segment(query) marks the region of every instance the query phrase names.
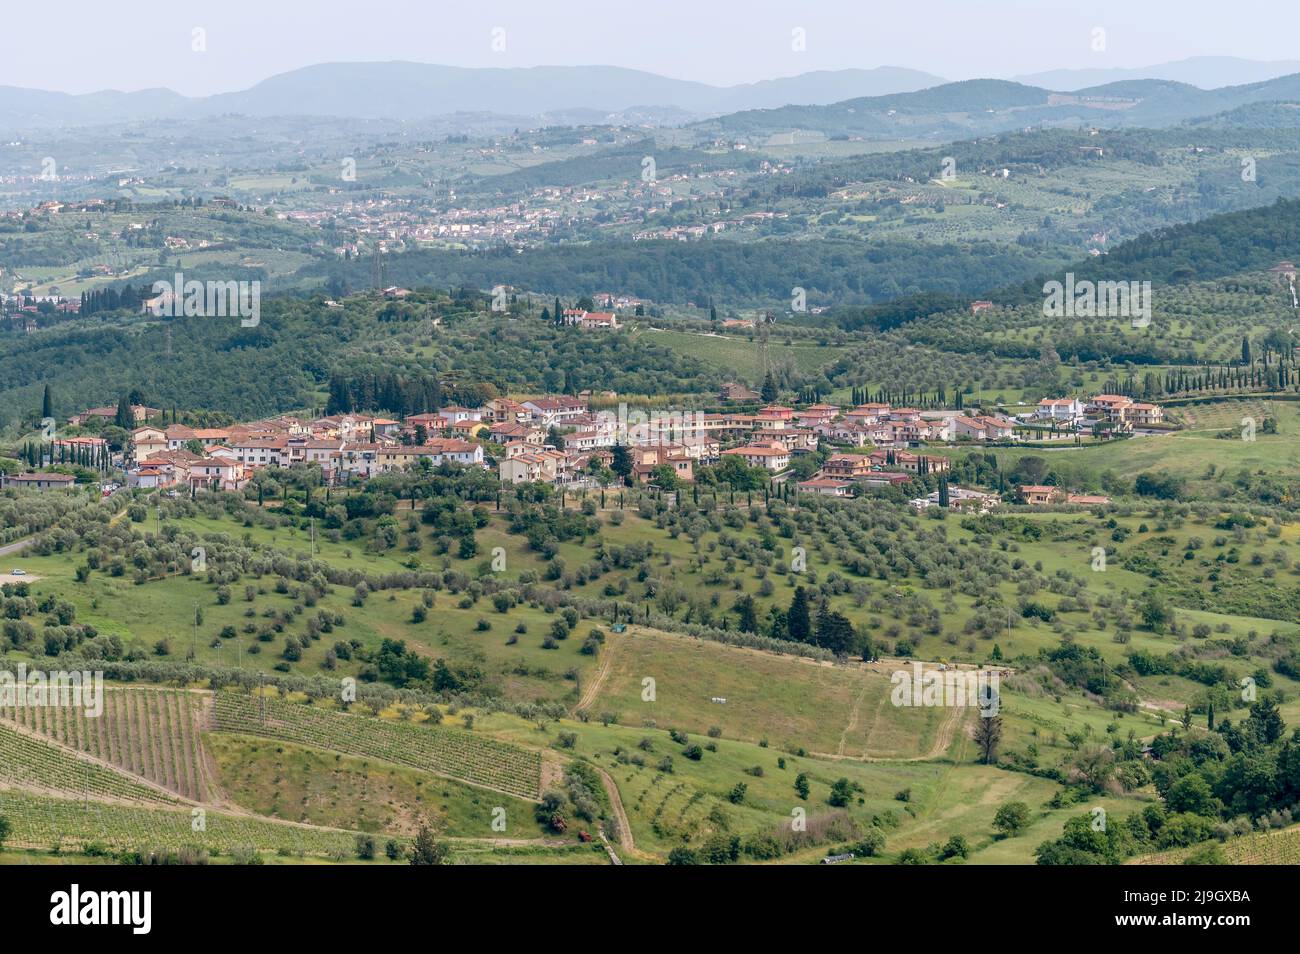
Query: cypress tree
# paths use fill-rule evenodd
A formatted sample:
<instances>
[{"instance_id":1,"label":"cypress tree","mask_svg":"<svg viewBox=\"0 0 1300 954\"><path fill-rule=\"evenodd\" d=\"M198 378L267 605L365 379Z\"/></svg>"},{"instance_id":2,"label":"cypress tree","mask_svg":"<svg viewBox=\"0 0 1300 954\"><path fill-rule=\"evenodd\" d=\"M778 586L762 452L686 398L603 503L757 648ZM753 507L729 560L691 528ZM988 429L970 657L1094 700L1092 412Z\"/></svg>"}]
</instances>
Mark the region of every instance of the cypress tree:
<instances>
[{"instance_id":1,"label":"cypress tree","mask_svg":"<svg viewBox=\"0 0 1300 954\"><path fill-rule=\"evenodd\" d=\"M811 641L812 634L810 614L806 591L800 586L795 589L787 619L789 637L792 641L806 643Z\"/></svg>"}]
</instances>

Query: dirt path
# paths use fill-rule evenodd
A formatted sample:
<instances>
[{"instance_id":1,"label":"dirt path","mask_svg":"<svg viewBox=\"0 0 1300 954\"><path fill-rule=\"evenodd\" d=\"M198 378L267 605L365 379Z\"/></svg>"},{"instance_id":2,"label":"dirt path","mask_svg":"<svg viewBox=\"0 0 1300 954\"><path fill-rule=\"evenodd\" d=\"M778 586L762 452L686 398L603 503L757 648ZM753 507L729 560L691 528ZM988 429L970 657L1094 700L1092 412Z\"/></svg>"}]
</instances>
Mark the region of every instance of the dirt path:
<instances>
[{"instance_id":1,"label":"dirt path","mask_svg":"<svg viewBox=\"0 0 1300 954\"><path fill-rule=\"evenodd\" d=\"M636 849L633 832L617 786L612 777L603 769L597 766L596 770L600 775L602 783L609 798L613 814L620 830L620 841L616 844L628 853L642 860L653 860L650 856ZM608 849L613 856L615 851L612 844L607 844Z\"/></svg>"},{"instance_id":2,"label":"dirt path","mask_svg":"<svg viewBox=\"0 0 1300 954\"><path fill-rule=\"evenodd\" d=\"M837 754L842 756L845 752L848 736L857 726L860 714L860 709L868 688L865 683L862 689L854 703L849 720L842 732L837 748Z\"/></svg>"},{"instance_id":3,"label":"dirt path","mask_svg":"<svg viewBox=\"0 0 1300 954\"><path fill-rule=\"evenodd\" d=\"M954 707L946 714L937 731L934 743L929 751L925 754L909 761L922 761L939 759L947 752L958 729L964 725L967 712L966 707Z\"/></svg>"},{"instance_id":4,"label":"dirt path","mask_svg":"<svg viewBox=\"0 0 1300 954\"><path fill-rule=\"evenodd\" d=\"M580 698L571 711L571 716L580 710L588 709L595 701L609 674L613 657L615 634L609 633L606 638L598 668L590 683L585 687Z\"/></svg>"},{"instance_id":5,"label":"dirt path","mask_svg":"<svg viewBox=\"0 0 1300 954\"><path fill-rule=\"evenodd\" d=\"M215 731L215 695L210 691L198 690L202 695L202 704L191 712L192 723L191 730L197 739L198 761L196 768L201 780L201 790L212 804L223 806L232 805L220 783L220 771L203 737L209 732Z\"/></svg>"},{"instance_id":6,"label":"dirt path","mask_svg":"<svg viewBox=\"0 0 1300 954\"><path fill-rule=\"evenodd\" d=\"M872 741L881 723L881 711L890 702L890 697L888 693L883 693L872 716L866 736L863 743L863 748L862 757L865 759L872 748Z\"/></svg>"}]
</instances>

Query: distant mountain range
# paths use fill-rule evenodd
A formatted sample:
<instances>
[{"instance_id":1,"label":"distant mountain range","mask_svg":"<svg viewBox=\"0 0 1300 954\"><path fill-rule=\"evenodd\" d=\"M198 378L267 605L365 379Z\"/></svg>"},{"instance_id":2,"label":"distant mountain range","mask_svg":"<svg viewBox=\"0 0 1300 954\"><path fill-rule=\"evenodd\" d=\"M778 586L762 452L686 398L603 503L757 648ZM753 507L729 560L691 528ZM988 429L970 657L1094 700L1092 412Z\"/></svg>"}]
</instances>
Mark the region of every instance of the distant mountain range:
<instances>
[{"instance_id":1,"label":"distant mountain range","mask_svg":"<svg viewBox=\"0 0 1300 954\"><path fill-rule=\"evenodd\" d=\"M727 87L674 79L642 71L608 66L574 66L519 68L464 68L406 62L318 64L271 77L245 90L192 99L162 88L128 93L109 91L78 95L0 86L0 128L25 128L173 118L193 118L230 112L254 116L307 115L412 120L457 113L488 113L537 118L588 116L592 122L609 122L606 114L668 116L688 119L743 110L798 104L831 103L851 98L920 90L944 82L930 73L893 67L812 72L792 77Z\"/></svg>"},{"instance_id":2,"label":"distant mountain range","mask_svg":"<svg viewBox=\"0 0 1300 954\"><path fill-rule=\"evenodd\" d=\"M1004 80L972 80L946 84L915 92L860 98L827 105L789 106L777 109L744 111L704 121L699 126L727 135L757 138L815 132L829 137L883 140L915 139L943 142L1031 127L1162 127L1226 113L1259 103L1300 103L1300 73L1256 83L1206 90L1188 84L1156 79L1127 80L1073 91L1057 91Z\"/></svg>"},{"instance_id":3,"label":"distant mountain range","mask_svg":"<svg viewBox=\"0 0 1300 954\"><path fill-rule=\"evenodd\" d=\"M1259 62L1225 57L1201 57L1134 70L1053 71L1016 81L981 79L950 83L930 73L895 67L822 71L724 88L620 67L580 66L475 69L406 62L326 63L273 76L244 90L203 97L187 97L166 89L74 94L0 86L0 131L16 131L122 122L202 119L216 115L334 117L399 122L462 116L467 129L489 117L555 125L618 123L674 126L702 120L732 132L767 134L800 130L867 138L951 139L1031 125L1164 125L1220 114L1259 103L1300 100L1300 61Z\"/></svg>"},{"instance_id":4,"label":"distant mountain range","mask_svg":"<svg viewBox=\"0 0 1300 954\"><path fill-rule=\"evenodd\" d=\"M1055 70L1011 77L1013 81L1059 91L1074 91L1121 81L1148 79L1168 80L1191 85L1206 90L1256 83L1300 72L1300 60L1257 61L1233 57L1202 56L1144 67L1129 69L1107 68Z\"/></svg>"}]
</instances>

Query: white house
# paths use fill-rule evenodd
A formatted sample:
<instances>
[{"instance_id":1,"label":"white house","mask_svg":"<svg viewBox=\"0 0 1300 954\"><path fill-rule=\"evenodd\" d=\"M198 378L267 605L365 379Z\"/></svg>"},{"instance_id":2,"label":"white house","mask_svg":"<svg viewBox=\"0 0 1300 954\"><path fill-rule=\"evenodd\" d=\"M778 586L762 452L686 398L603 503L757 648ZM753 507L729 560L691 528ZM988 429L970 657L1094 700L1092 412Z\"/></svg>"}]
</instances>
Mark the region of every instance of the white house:
<instances>
[{"instance_id":1,"label":"white house","mask_svg":"<svg viewBox=\"0 0 1300 954\"><path fill-rule=\"evenodd\" d=\"M1071 398L1044 398L1039 401L1034 415L1041 419L1063 421L1071 421L1083 416L1085 408L1081 401Z\"/></svg>"}]
</instances>

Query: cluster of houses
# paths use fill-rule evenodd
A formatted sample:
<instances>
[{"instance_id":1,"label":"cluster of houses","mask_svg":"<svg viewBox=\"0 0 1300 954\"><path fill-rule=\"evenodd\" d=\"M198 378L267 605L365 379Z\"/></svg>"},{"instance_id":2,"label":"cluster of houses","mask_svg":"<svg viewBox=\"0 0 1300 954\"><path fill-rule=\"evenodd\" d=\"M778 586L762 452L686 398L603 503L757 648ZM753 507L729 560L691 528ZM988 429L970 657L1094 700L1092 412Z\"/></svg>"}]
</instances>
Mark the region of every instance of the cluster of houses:
<instances>
[{"instance_id":1,"label":"cluster of houses","mask_svg":"<svg viewBox=\"0 0 1300 954\"><path fill-rule=\"evenodd\" d=\"M885 487L902 485L920 475L946 473L951 467L951 460L945 457L882 447L868 454L856 453L833 454L824 461L822 467L810 478L797 484L798 490L834 497L853 497L855 487Z\"/></svg>"},{"instance_id":2,"label":"cluster of houses","mask_svg":"<svg viewBox=\"0 0 1300 954\"><path fill-rule=\"evenodd\" d=\"M561 485L590 485L593 461L608 468L616 445L624 445L632 456L632 479L648 483L667 466L680 480L692 481L695 467L734 456L781 479L796 456L815 452L823 442L877 447L871 455L837 455L817 477L832 481L903 482L911 475L948 467L946 458L910 454L903 448L950 437L953 418L927 420L917 410L870 403L843 413L837 404L817 404L800 410L773 404L752 412L642 414L625 409L593 411L587 395L539 397L523 401L496 397L478 408L451 406L398 421L369 415L336 415L310 421L287 416L218 428L143 425L133 430L127 460L128 486L148 488L190 487L238 489L261 467L287 468L299 463L319 465L326 482L337 483L407 468L421 460L483 466L490 454L504 483L541 481ZM862 462L885 477L850 473L840 459ZM832 485L813 482L807 489L830 493ZM81 421L111 409L94 409L77 416ZM137 419L149 419L152 409L138 408Z\"/></svg>"},{"instance_id":3,"label":"cluster of houses","mask_svg":"<svg viewBox=\"0 0 1300 954\"><path fill-rule=\"evenodd\" d=\"M644 413L619 405L617 410L592 410L590 391L578 396L548 395L521 401L499 396L476 408L450 406L398 420L366 414L333 415L311 420L282 416L224 427L196 428L180 424L156 425L163 412L144 406L130 407L135 426L122 461L129 487L240 490L258 469L317 465L327 483L337 484L410 468L422 462L495 467L503 483L545 482L561 486L593 486L596 473L612 466L616 446L625 446L631 459L631 479L644 483L658 480L667 470L684 482L694 480L695 468L734 457L784 482L794 459L830 445L844 451L831 454L813 476L796 484L799 491L834 497L852 497L857 488L902 485L919 475L942 474L950 470L950 459L922 450L928 443L1011 440L1022 423L1007 418L948 410L925 411L872 401L849 409L823 402L797 409L772 403L753 411ZM1072 426L1093 417L1123 428L1161 422L1160 407L1102 393L1089 401L1044 399L1031 416ZM62 437L50 461L99 459L103 439L91 436ZM1051 488L1025 487L1020 492L1026 503L1101 503ZM996 496L950 487L949 506L989 508ZM9 478L5 485L48 488L72 482L61 475L27 474ZM117 407L91 408L68 419L72 425L116 421ZM566 321L603 320L604 313L565 311ZM923 497L912 502L920 510L939 501Z\"/></svg>"},{"instance_id":4,"label":"cluster of houses","mask_svg":"<svg viewBox=\"0 0 1300 954\"><path fill-rule=\"evenodd\" d=\"M1102 393L1084 401L1075 398L1041 399L1033 411L1021 417L1025 422L1038 425L1050 425L1059 432L1070 433L1097 428L1114 433L1131 433L1136 428L1160 427L1165 424L1164 410L1160 405L1135 400L1126 396Z\"/></svg>"},{"instance_id":5,"label":"cluster of houses","mask_svg":"<svg viewBox=\"0 0 1300 954\"><path fill-rule=\"evenodd\" d=\"M484 464L483 445L458 437L428 437L424 424L411 417L405 422L367 415L335 415L308 421L293 417L279 417L221 428L192 428L178 423L162 427L147 425L133 430L126 462L128 486L150 489L175 487L232 490L243 488L257 468L289 468L296 464L318 464L326 483L338 483L354 476L365 478L406 468L423 458L435 466L447 461L464 464ZM410 442L417 434L422 440Z\"/></svg>"}]
</instances>

